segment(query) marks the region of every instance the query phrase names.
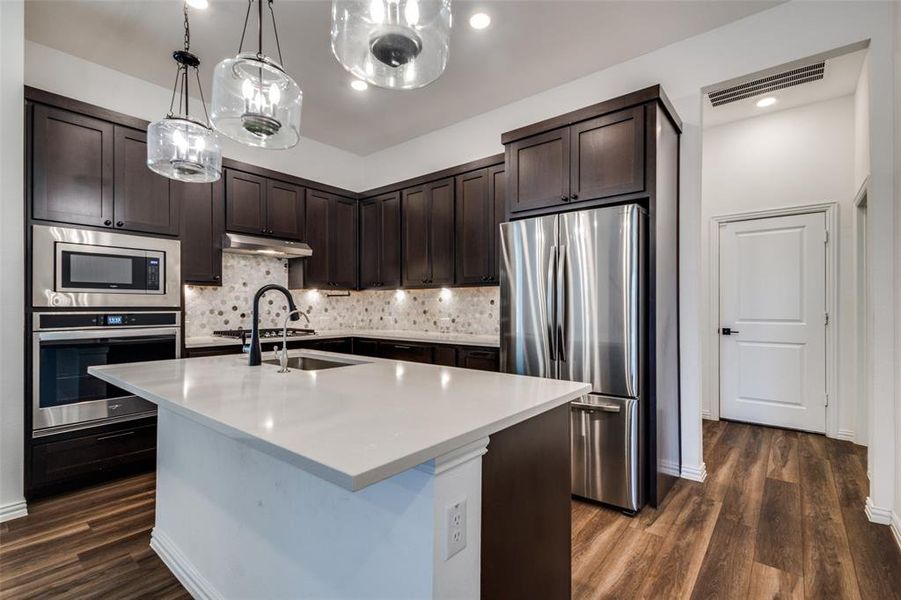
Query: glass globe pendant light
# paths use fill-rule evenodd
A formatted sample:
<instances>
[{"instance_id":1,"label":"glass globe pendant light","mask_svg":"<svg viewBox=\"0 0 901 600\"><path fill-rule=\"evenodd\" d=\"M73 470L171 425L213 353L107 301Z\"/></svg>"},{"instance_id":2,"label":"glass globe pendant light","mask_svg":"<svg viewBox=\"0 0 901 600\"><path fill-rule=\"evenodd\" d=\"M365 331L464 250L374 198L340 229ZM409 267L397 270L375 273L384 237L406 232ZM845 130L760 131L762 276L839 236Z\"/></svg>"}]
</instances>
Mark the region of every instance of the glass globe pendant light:
<instances>
[{"instance_id":1,"label":"glass globe pendant light","mask_svg":"<svg viewBox=\"0 0 901 600\"><path fill-rule=\"evenodd\" d=\"M356 77L376 86L392 89L410 89L422 87L434 81L444 72L448 58L450 32L452 24L451 0L335 0L332 5L331 45L333 53L341 65Z\"/></svg>"},{"instance_id":2,"label":"glass globe pendant light","mask_svg":"<svg viewBox=\"0 0 901 600\"><path fill-rule=\"evenodd\" d=\"M293 147L298 143L302 100L302 92L297 84L284 70L273 9L273 0L268 0L279 63L263 54L263 0L248 0L248 5L240 44L237 56L220 62L214 70L211 115L212 124L219 132L245 145L273 149L284 149ZM243 43L252 6L254 1L258 3L258 52L243 52Z\"/></svg>"},{"instance_id":3,"label":"glass globe pendant light","mask_svg":"<svg viewBox=\"0 0 901 600\"><path fill-rule=\"evenodd\" d=\"M147 133L147 164L150 169L168 178L182 181L203 183L217 181L221 175L221 151L218 138L210 126L198 73L199 59L190 50L190 33L187 2L184 6L184 49L175 51L173 57L178 66L170 107L166 117L149 125ZM202 122L191 118L189 110L189 72L193 69L206 119ZM177 95L178 99L177 114L175 102Z\"/></svg>"}]
</instances>

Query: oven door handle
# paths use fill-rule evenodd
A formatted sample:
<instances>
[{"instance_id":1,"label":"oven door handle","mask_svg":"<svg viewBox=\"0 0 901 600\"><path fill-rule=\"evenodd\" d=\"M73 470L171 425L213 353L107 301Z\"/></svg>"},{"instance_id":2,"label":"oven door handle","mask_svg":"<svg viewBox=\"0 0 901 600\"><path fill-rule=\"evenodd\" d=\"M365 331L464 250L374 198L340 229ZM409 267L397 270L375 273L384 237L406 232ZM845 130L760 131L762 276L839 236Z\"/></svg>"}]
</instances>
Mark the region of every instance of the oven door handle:
<instances>
[{"instance_id":1,"label":"oven door handle","mask_svg":"<svg viewBox=\"0 0 901 600\"><path fill-rule=\"evenodd\" d=\"M151 336L175 336L176 340L180 337L180 332L178 328L170 328L141 328L114 330L96 329L72 331L45 331L37 332L36 334L39 341L85 340L113 338L141 338Z\"/></svg>"}]
</instances>

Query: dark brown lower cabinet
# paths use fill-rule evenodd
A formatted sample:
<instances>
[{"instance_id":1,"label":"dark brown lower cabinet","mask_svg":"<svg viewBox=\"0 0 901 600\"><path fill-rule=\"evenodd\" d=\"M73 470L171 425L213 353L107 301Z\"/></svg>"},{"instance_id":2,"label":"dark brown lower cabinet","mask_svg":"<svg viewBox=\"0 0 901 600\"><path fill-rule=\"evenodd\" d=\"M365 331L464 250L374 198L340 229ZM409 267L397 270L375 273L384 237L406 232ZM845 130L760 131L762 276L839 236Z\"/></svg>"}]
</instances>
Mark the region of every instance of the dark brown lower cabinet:
<instances>
[{"instance_id":1,"label":"dark brown lower cabinet","mask_svg":"<svg viewBox=\"0 0 901 600\"><path fill-rule=\"evenodd\" d=\"M457 348L453 346L443 345L437 345L434 347L433 364L444 366L458 366Z\"/></svg>"},{"instance_id":2,"label":"dark brown lower cabinet","mask_svg":"<svg viewBox=\"0 0 901 600\"><path fill-rule=\"evenodd\" d=\"M31 442L27 494L28 499L55 493L116 477L154 469L156 453L156 416L123 423L35 439Z\"/></svg>"},{"instance_id":3,"label":"dark brown lower cabinet","mask_svg":"<svg viewBox=\"0 0 901 600\"><path fill-rule=\"evenodd\" d=\"M404 342L397 342L379 341L379 357L389 359L431 364L434 356L434 347L430 345Z\"/></svg>"},{"instance_id":4,"label":"dark brown lower cabinet","mask_svg":"<svg viewBox=\"0 0 901 600\"><path fill-rule=\"evenodd\" d=\"M499 350L494 348L459 347L457 355L457 366L470 369L499 372Z\"/></svg>"},{"instance_id":5,"label":"dark brown lower cabinet","mask_svg":"<svg viewBox=\"0 0 901 600\"><path fill-rule=\"evenodd\" d=\"M481 597L495 599L518 598L569 599L571 590L571 544L570 407L566 404L491 435L488 451L482 458L482 494Z\"/></svg>"}]
</instances>

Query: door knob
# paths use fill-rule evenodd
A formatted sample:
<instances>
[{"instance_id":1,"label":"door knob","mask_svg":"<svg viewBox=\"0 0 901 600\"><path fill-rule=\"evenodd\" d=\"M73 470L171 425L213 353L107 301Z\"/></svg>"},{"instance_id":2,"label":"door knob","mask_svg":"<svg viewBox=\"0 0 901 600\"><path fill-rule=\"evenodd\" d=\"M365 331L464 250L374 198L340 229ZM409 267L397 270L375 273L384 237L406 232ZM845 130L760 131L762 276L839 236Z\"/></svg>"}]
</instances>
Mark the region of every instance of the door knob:
<instances>
[{"instance_id":1,"label":"door knob","mask_svg":"<svg viewBox=\"0 0 901 600\"><path fill-rule=\"evenodd\" d=\"M726 327L723 327L721 330L722 334L727 336L740 333L740 331Z\"/></svg>"},{"instance_id":2,"label":"door knob","mask_svg":"<svg viewBox=\"0 0 901 600\"><path fill-rule=\"evenodd\" d=\"M122 221L117 221L116 224L117 227L122 227L124 226L124 222Z\"/></svg>"}]
</instances>

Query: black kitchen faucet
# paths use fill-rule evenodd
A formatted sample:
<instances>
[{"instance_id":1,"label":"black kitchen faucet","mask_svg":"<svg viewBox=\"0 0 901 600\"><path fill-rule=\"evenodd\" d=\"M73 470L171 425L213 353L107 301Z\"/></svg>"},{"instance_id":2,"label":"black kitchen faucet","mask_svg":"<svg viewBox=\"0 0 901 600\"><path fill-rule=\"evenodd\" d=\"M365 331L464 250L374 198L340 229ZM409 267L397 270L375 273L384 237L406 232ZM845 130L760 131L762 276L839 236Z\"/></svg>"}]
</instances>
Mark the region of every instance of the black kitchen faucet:
<instances>
[{"instance_id":1,"label":"black kitchen faucet","mask_svg":"<svg viewBox=\"0 0 901 600\"><path fill-rule=\"evenodd\" d=\"M267 291L274 290L282 292L287 297L289 316L290 320L295 321L299 320L299 315L291 293L285 287L275 284L270 284L260 287L254 297L253 304L251 342L250 342L248 366L259 366L261 363L261 348L259 336L259 302L261 298Z\"/></svg>"}]
</instances>

